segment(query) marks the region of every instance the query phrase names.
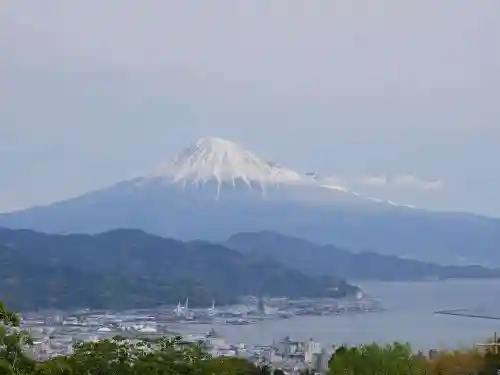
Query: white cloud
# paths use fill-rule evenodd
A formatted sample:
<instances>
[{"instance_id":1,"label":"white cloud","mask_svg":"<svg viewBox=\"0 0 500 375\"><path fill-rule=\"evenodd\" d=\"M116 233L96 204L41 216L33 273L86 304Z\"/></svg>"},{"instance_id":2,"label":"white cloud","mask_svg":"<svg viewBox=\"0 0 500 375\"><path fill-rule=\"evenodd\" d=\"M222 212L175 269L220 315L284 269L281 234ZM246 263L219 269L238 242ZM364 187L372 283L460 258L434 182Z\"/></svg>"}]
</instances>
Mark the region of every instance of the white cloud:
<instances>
[{"instance_id":1,"label":"white cloud","mask_svg":"<svg viewBox=\"0 0 500 375\"><path fill-rule=\"evenodd\" d=\"M445 183L442 179L433 180L427 180L419 177L414 174L404 174L391 177L385 176L365 176L360 179L361 185L383 187L392 187L423 190L425 191L438 190L443 189Z\"/></svg>"},{"instance_id":2,"label":"white cloud","mask_svg":"<svg viewBox=\"0 0 500 375\"><path fill-rule=\"evenodd\" d=\"M338 176L329 176L324 178L324 181L331 185L342 185L345 183L344 179Z\"/></svg>"},{"instance_id":3,"label":"white cloud","mask_svg":"<svg viewBox=\"0 0 500 375\"><path fill-rule=\"evenodd\" d=\"M413 174L406 174L404 175L397 176L391 181L393 185L402 187L413 188L424 190L440 190L444 185L444 181L440 180L428 180L422 179L417 176Z\"/></svg>"},{"instance_id":4,"label":"white cloud","mask_svg":"<svg viewBox=\"0 0 500 375\"><path fill-rule=\"evenodd\" d=\"M361 183L364 185L373 186L386 186L388 182L387 177L385 176L366 176L361 179Z\"/></svg>"}]
</instances>

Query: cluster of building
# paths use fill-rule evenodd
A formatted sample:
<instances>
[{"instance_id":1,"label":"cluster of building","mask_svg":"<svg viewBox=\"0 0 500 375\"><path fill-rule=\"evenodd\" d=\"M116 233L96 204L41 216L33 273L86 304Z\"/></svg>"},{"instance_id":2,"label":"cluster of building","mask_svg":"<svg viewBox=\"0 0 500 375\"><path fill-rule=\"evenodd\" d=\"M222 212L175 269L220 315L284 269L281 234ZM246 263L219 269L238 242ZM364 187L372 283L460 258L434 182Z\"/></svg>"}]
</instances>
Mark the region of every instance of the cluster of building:
<instances>
[{"instance_id":1,"label":"cluster of building","mask_svg":"<svg viewBox=\"0 0 500 375\"><path fill-rule=\"evenodd\" d=\"M269 359L269 365L275 368L279 368L287 372L292 373L299 372L305 369L309 369L319 373L325 373L328 369L328 363L336 347L322 348L321 344L311 339L304 342L291 340L288 336L284 340L273 346L274 352Z\"/></svg>"},{"instance_id":2,"label":"cluster of building","mask_svg":"<svg viewBox=\"0 0 500 375\"><path fill-rule=\"evenodd\" d=\"M244 343L231 344L226 342L226 340L213 329L208 334L200 335L191 335L183 336L187 343L200 343L205 351L213 357L235 357L245 359L259 366L266 366L271 369L279 369L288 374L294 374L299 373L304 370L313 370L318 373L323 373L327 371L328 367L328 363L334 351L334 346L327 350L323 349L321 344L311 339L304 342L291 340L287 337L279 343L273 343L269 345L248 345Z\"/></svg>"},{"instance_id":3,"label":"cluster of building","mask_svg":"<svg viewBox=\"0 0 500 375\"><path fill-rule=\"evenodd\" d=\"M21 317L21 328L28 332L34 344L28 348L30 354L36 359L42 361L60 355L66 355L71 354L76 343L102 340L118 335L131 339L145 337L162 337L174 334L167 327L166 323L157 322L153 315L133 313L120 314L101 312L83 312L71 314L31 313Z\"/></svg>"},{"instance_id":4,"label":"cluster of building","mask_svg":"<svg viewBox=\"0 0 500 375\"><path fill-rule=\"evenodd\" d=\"M261 346L254 346L241 343L228 343L213 329L206 334L194 335L181 334L187 324L201 324L207 327L216 327L227 324L234 325L250 324L269 319L285 319L298 315L321 315L339 311L350 312L369 311L373 310L372 304L367 304L358 298L349 305L339 305L335 302L324 300L309 300L293 301L286 299L265 299L251 297L240 305L217 308L214 301L209 309L190 309L188 299L174 307L116 312L86 310L71 312L48 311L23 314L21 321L22 329L28 331L35 344L26 349L31 356L41 361L57 356L71 354L77 342L95 341L117 336L133 340L180 336L187 342L201 343L206 351L214 357L223 356L233 356L247 359L257 364L281 369L289 373L295 373L304 369L314 369L320 372L325 370L334 348L322 348L320 344L312 340L304 342L293 341L287 338L278 343Z\"/></svg>"},{"instance_id":5,"label":"cluster of building","mask_svg":"<svg viewBox=\"0 0 500 375\"><path fill-rule=\"evenodd\" d=\"M305 341L292 340L288 337L268 345L250 345L243 343L228 343L222 335L212 328L208 333L183 335L170 329L186 325L195 316L200 315L199 311L190 312L187 301L184 305L180 305L168 311L135 311L118 313L85 311L73 313L37 313L25 314L22 318L22 328L30 333L34 344L26 348L28 354L41 362L56 356L72 354L77 342L95 341L119 335L128 339L132 342L146 338L157 338L173 336L182 336L185 344L200 343L206 352L213 357L236 357L243 358L261 366L265 365L272 369L279 369L288 374L297 374L305 370L312 370L317 373L321 374L326 372L335 347L325 347L312 339ZM215 316L220 314L213 305L204 313ZM429 358L435 357L438 352L430 350ZM259 302L258 310L264 310L264 306ZM425 356L422 352L417 356Z\"/></svg>"},{"instance_id":6,"label":"cluster of building","mask_svg":"<svg viewBox=\"0 0 500 375\"><path fill-rule=\"evenodd\" d=\"M36 360L43 361L54 357L72 354L76 343L94 341L112 337L118 335L134 341L146 338L156 338L172 336L182 336L186 343L200 343L209 355L215 357L237 357L246 359L258 365L266 365L272 368L281 369L287 373L296 373L305 369L316 369L320 371L325 371L334 348L327 350L323 349L319 343L311 340L304 342L294 341L287 337L282 341L268 345L248 345L244 343L229 343L213 329L205 334L194 334L182 335L169 329L176 325L171 323L171 315L190 316L185 306L176 307L172 313L162 319L161 314L142 312L115 313L103 312L83 312L71 314L64 314L33 313L24 315L21 320L22 328L29 333L34 344L26 348L28 354ZM213 306L210 311L215 311Z\"/></svg>"}]
</instances>

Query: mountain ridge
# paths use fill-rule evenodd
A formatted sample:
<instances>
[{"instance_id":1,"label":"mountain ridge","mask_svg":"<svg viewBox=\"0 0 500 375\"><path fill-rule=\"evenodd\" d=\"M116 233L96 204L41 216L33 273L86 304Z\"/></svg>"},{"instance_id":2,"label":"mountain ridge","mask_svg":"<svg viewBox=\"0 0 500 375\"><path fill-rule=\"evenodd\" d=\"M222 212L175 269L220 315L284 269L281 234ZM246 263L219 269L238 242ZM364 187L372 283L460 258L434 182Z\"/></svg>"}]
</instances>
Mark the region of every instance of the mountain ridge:
<instances>
[{"instance_id":1,"label":"mountain ridge","mask_svg":"<svg viewBox=\"0 0 500 375\"><path fill-rule=\"evenodd\" d=\"M12 228L27 228L49 233L98 233L117 228L135 228L159 235L187 241L200 238L214 242L221 242L234 233L250 231L270 230L324 244L332 243L353 250L369 250L388 255L408 256L427 261L448 264L474 263L493 266L500 264L500 220L469 214L440 213L407 207L362 196L313 173L293 174L275 172L289 170L254 156L248 156L247 151L236 144L205 139L186 148L163 171L124 181L77 197L52 204L0 215L0 226ZM243 169L235 170L241 166L234 160L243 160ZM240 156L227 158L235 153Z\"/></svg>"},{"instance_id":2,"label":"mountain ridge","mask_svg":"<svg viewBox=\"0 0 500 375\"><path fill-rule=\"evenodd\" d=\"M27 230L0 229L0 300L6 300L11 305L24 310L40 308L100 308L121 309L173 304L188 297L192 305L209 306L214 298L220 304L234 303L241 295L260 295L297 297L344 296L356 293L359 289L336 277L312 277L283 266L276 261L244 255L236 251L214 243L187 243L150 234L140 230L119 229L95 235L81 234L53 235Z\"/></svg>"},{"instance_id":3,"label":"mountain ridge","mask_svg":"<svg viewBox=\"0 0 500 375\"><path fill-rule=\"evenodd\" d=\"M224 242L224 246L237 250L247 255L254 254L268 257L296 270L311 275L334 275L353 280L386 281L418 281L430 279L491 278L500 278L500 270L473 265L456 266L450 265L443 265L411 259L378 254L372 251L354 252L331 245L321 245L299 238L269 231L237 233Z\"/></svg>"}]
</instances>

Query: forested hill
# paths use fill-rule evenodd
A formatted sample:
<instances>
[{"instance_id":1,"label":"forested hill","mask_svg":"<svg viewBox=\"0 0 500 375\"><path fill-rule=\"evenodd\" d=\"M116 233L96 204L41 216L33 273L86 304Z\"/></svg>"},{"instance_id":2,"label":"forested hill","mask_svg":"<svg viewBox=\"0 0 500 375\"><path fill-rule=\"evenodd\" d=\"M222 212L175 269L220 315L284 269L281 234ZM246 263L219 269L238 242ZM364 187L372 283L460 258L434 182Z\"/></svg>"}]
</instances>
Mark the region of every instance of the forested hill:
<instances>
[{"instance_id":1,"label":"forested hill","mask_svg":"<svg viewBox=\"0 0 500 375\"><path fill-rule=\"evenodd\" d=\"M206 305L215 299L220 303L232 303L240 296L249 294L292 297L339 296L356 292L357 288L334 277L312 277L285 267L275 261L240 253L220 245L202 242L185 243L148 234L138 230L116 230L96 235L50 235L27 230L13 230L0 228L0 299L17 309L86 307L113 308L143 307L174 303L189 296L191 304Z\"/></svg>"},{"instance_id":2,"label":"forested hill","mask_svg":"<svg viewBox=\"0 0 500 375\"><path fill-rule=\"evenodd\" d=\"M500 278L500 269L494 269L472 265L460 266L442 265L372 252L354 252L331 245L319 245L302 239L283 235L275 232L264 231L249 233L240 233L231 237L224 245L237 250L246 255L258 255L268 257L280 262L286 266L311 275L333 275L355 280L408 281L412 280L435 279L477 278Z\"/></svg>"}]
</instances>

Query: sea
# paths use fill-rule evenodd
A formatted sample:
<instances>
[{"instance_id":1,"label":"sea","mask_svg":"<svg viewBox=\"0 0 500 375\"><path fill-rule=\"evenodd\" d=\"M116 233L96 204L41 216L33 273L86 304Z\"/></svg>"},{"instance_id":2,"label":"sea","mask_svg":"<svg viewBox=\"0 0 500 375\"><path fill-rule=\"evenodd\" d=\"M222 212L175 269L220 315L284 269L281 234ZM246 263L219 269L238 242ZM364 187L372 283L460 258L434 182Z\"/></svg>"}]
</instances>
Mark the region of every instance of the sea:
<instances>
[{"instance_id":1,"label":"sea","mask_svg":"<svg viewBox=\"0 0 500 375\"><path fill-rule=\"evenodd\" d=\"M381 299L383 311L351 315L331 316L302 316L284 320L270 320L244 326L218 325L184 325L181 334L208 332L212 327L230 343L244 343L254 345L268 345L281 340L287 335L294 340L304 341L312 338L326 346L347 344L352 345L375 342L379 343L408 342L414 350L449 349L470 347L476 343L486 342L497 330L500 334L500 280L450 280L446 281L402 282L356 282L366 294ZM473 314L491 317L491 319L443 315L435 314L436 311L462 309Z\"/></svg>"}]
</instances>

